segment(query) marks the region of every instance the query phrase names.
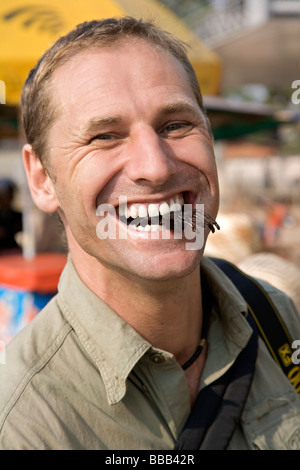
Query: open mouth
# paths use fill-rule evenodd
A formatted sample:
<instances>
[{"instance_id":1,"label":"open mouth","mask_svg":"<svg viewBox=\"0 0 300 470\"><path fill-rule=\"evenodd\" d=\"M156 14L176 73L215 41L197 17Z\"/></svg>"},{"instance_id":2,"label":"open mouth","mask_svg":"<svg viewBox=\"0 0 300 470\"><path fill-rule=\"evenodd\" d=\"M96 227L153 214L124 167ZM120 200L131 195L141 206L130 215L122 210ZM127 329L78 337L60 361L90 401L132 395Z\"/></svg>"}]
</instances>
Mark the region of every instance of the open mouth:
<instances>
[{"instance_id":1,"label":"open mouth","mask_svg":"<svg viewBox=\"0 0 300 470\"><path fill-rule=\"evenodd\" d=\"M132 205L121 204L118 209L119 220L131 228L140 231L151 231L174 230L174 221L176 216L181 217L183 212L184 200L183 196L180 194L173 198L157 203L142 204L138 203L130 204Z\"/></svg>"},{"instance_id":2,"label":"open mouth","mask_svg":"<svg viewBox=\"0 0 300 470\"><path fill-rule=\"evenodd\" d=\"M147 204L135 203L128 205L125 203L118 206L117 211L119 219L122 223L135 230L147 232L160 231L165 231L163 230L182 232L186 224L190 226L194 232L197 230L197 223L201 222L204 225L208 226L213 233L216 227L219 231L218 223L213 219L204 211L194 208L195 195L191 193L184 193L158 203L151 203Z\"/></svg>"}]
</instances>

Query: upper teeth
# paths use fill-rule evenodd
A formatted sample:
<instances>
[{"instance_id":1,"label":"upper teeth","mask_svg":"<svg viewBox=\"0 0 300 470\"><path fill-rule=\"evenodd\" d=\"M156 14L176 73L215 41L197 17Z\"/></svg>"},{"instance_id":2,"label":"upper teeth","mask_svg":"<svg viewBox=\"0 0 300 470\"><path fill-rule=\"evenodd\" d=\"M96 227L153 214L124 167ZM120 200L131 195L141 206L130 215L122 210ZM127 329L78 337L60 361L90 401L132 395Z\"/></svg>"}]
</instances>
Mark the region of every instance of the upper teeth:
<instances>
[{"instance_id":1,"label":"upper teeth","mask_svg":"<svg viewBox=\"0 0 300 470\"><path fill-rule=\"evenodd\" d=\"M128 218L134 218L134 219L138 217L142 218L147 217L157 217L160 215L164 215L171 212L175 212L181 210L184 203L183 196L177 196L168 202L164 201L158 204L156 203L150 203L149 205L139 204L133 204L129 206L124 206L120 205L119 215Z\"/></svg>"}]
</instances>

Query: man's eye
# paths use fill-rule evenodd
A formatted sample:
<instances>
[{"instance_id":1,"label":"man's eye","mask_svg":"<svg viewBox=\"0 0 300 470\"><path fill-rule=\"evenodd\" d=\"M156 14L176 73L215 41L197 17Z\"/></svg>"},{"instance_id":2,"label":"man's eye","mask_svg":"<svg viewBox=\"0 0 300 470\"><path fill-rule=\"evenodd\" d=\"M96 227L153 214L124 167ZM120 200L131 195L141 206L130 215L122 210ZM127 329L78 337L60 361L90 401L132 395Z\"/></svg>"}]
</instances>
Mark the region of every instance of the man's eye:
<instances>
[{"instance_id":1,"label":"man's eye","mask_svg":"<svg viewBox=\"0 0 300 470\"><path fill-rule=\"evenodd\" d=\"M113 137L109 134L100 134L98 135L97 135L91 139L91 142L95 140L111 140L112 138Z\"/></svg>"},{"instance_id":2,"label":"man's eye","mask_svg":"<svg viewBox=\"0 0 300 470\"><path fill-rule=\"evenodd\" d=\"M175 123L171 124L164 129L167 131L175 131L182 128L184 125L181 123Z\"/></svg>"},{"instance_id":3,"label":"man's eye","mask_svg":"<svg viewBox=\"0 0 300 470\"><path fill-rule=\"evenodd\" d=\"M163 130L163 134L178 136L182 136L190 130L191 130L193 126L192 125L191 123L183 122L175 122L177 123L172 123L166 126Z\"/></svg>"}]
</instances>

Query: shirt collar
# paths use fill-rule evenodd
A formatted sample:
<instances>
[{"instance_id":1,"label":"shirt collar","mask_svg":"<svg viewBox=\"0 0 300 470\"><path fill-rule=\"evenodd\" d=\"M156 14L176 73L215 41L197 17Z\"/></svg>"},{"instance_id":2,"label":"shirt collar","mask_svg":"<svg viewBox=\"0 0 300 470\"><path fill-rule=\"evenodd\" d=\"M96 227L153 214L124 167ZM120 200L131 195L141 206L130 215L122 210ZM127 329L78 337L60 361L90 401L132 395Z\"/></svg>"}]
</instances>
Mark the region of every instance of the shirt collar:
<instances>
[{"instance_id":1,"label":"shirt collar","mask_svg":"<svg viewBox=\"0 0 300 470\"><path fill-rule=\"evenodd\" d=\"M126 380L132 369L142 356L151 348L150 344L87 287L79 277L69 256L69 258L59 281L57 301L66 320L70 323L83 347L99 370L105 386L109 403L114 404L120 401L126 393Z\"/></svg>"}]
</instances>

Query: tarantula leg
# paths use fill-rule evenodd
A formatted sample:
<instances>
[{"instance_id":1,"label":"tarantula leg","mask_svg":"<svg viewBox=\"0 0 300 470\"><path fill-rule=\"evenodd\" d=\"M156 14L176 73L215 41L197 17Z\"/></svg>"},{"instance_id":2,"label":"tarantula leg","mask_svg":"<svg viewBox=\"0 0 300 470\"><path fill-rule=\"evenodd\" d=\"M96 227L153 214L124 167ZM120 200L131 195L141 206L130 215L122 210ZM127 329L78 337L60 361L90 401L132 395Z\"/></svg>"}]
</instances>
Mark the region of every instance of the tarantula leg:
<instances>
[{"instance_id":1,"label":"tarantula leg","mask_svg":"<svg viewBox=\"0 0 300 470\"><path fill-rule=\"evenodd\" d=\"M200 226L200 222L209 227L210 230L214 233L216 229L220 230L219 224L207 213L198 209L193 209L191 213L186 213L184 214L180 211L170 214L170 220L174 223L175 219L182 222L182 231L184 228L184 223L191 227L193 231L197 231L197 222Z\"/></svg>"}]
</instances>

